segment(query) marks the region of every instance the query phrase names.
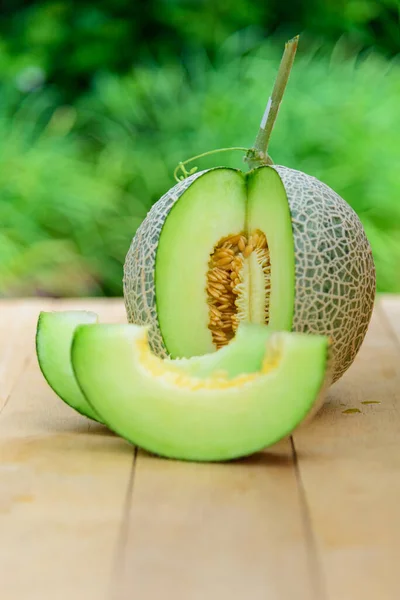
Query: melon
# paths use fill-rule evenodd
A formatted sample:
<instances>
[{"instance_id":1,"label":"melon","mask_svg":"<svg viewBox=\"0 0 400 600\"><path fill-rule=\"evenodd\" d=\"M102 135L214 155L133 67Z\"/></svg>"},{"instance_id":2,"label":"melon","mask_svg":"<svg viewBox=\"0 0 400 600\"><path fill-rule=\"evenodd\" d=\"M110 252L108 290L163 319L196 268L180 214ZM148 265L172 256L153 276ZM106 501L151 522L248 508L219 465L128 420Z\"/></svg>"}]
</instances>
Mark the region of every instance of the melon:
<instances>
[{"instance_id":1,"label":"melon","mask_svg":"<svg viewBox=\"0 0 400 600\"><path fill-rule=\"evenodd\" d=\"M327 337L275 332L264 325L241 322L231 343L210 354L173 360L157 358L148 345L148 326L98 324L98 315L87 311L41 312L38 320L36 338L37 356L42 373L50 386L66 404L78 412L103 424L131 442L159 455L188 460L223 460L241 457L271 445L289 434L300 424L312 417L321 404L325 390L331 379L331 348Z\"/></svg>"},{"instance_id":2,"label":"melon","mask_svg":"<svg viewBox=\"0 0 400 600\"><path fill-rule=\"evenodd\" d=\"M149 340L152 350L161 357L188 357L215 351L230 343L240 323L245 322L268 325L270 329L325 335L331 339L333 356L333 381L337 380L351 365L362 343L370 321L375 295L375 271L371 249L359 218L349 205L329 187L312 176L291 168L275 165L268 153L268 145L294 60L299 39L298 35L286 44L275 82L253 148L231 148L246 151L244 159L251 170L247 173L222 167L198 172L186 170L185 165L195 159L186 160L178 165L184 176L151 209L133 239L124 264L124 295L128 321L149 327ZM195 158L218 152L214 149Z\"/></svg>"},{"instance_id":3,"label":"melon","mask_svg":"<svg viewBox=\"0 0 400 600\"><path fill-rule=\"evenodd\" d=\"M95 323L99 317L91 311L41 311L38 319L36 333L36 353L40 369L45 379L54 392L68 405L81 414L93 420L102 421L86 400L79 387L74 376L70 358L71 346L75 330L78 325Z\"/></svg>"},{"instance_id":4,"label":"melon","mask_svg":"<svg viewBox=\"0 0 400 600\"><path fill-rule=\"evenodd\" d=\"M284 166L263 165L247 172L221 167L198 172L179 182L154 204L133 239L124 264L124 297L128 320L133 323L149 326L149 347L160 357L187 357L210 353L230 343L240 322L267 324L272 329L326 335L331 339L333 355L333 381L337 380L353 362L368 328L375 298L375 271L371 249L360 220L352 208L328 186L310 175Z\"/></svg>"},{"instance_id":5,"label":"melon","mask_svg":"<svg viewBox=\"0 0 400 600\"><path fill-rule=\"evenodd\" d=\"M176 459L199 461L217 461L233 459L248 455L271 445L288 435L316 409L329 379L329 340L325 337L283 332L270 332L266 326L242 323L233 341L213 354L189 359L172 360L158 358L151 352L148 342L148 327L133 325L81 325L75 330L71 356L76 379L91 408L114 431L131 442L155 454Z\"/></svg>"}]
</instances>

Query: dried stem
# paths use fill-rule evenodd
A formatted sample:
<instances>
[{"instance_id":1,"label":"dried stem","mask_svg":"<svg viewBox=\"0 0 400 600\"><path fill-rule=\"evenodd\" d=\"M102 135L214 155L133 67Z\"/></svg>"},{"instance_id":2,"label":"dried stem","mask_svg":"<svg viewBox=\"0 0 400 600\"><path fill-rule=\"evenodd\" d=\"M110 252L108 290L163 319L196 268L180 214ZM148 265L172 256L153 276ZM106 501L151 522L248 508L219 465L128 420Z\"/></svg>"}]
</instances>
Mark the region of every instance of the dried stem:
<instances>
[{"instance_id":1,"label":"dried stem","mask_svg":"<svg viewBox=\"0 0 400 600\"><path fill-rule=\"evenodd\" d=\"M268 101L253 148L249 150L245 158L250 168L254 168L263 164L273 164L267 152L270 138L279 110L294 60L298 44L299 36L296 36L285 44L285 48L274 85L272 94Z\"/></svg>"}]
</instances>

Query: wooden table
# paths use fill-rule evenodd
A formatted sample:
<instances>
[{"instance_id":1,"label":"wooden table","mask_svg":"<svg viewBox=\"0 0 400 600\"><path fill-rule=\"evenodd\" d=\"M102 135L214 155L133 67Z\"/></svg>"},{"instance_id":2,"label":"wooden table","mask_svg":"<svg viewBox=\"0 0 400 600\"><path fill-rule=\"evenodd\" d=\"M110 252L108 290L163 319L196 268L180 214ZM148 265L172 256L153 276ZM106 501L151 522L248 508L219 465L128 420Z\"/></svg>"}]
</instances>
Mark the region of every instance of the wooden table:
<instances>
[{"instance_id":1,"label":"wooden table","mask_svg":"<svg viewBox=\"0 0 400 600\"><path fill-rule=\"evenodd\" d=\"M384 296L378 302L367 338L353 367L329 392L327 403L313 422L270 450L247 459L227 464L191 464L157 459L135 449L103 428L73 412L56 397L40 374L34 351L34 334L39 310L85 308L97 311L104 322L125 321L122 300L51 301L42 299L0 301L0 600L224 600L399 600L400 588L400 299Z\"/></svg>"}]
</instances>

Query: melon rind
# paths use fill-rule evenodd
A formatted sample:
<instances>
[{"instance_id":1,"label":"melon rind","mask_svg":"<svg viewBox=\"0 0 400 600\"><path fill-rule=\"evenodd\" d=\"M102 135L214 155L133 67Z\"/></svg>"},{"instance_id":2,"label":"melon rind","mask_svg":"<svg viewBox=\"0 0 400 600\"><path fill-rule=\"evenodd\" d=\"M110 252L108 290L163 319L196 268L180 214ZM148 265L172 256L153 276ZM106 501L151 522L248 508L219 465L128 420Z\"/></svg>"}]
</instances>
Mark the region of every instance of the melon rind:
<instances>
[{"instance_id":1,"label":"melon rind","mask_svg":"<svg viewBox=\"0 0 400 600\"><path fill-rule=\"evenodd\" d=\"M295 252L295 269L296 279L294 317L292 327L294 331L327 335L331 337L334 357L333 381L339 379L352 363L365 337L373 310L376 287L375 271L371 248L359 218L353 209L332 189L317 179L302 172L282 166L273 166L280 176L286 191L291 215Z\"/></svg>"},{"instance_id":2,"label":"melon rind","mask_svg":"<svg viewBox=\"0 0 400 600\"><path fill-rule=\"evenodd\" d=\"M361 345L367 331L373 308L376 288L374 263L370 246L361 222L354 210L333 190L315 178L304 173L287 167L273 165L284 185L291 215L295 254L295 302L292 329L296 331L328 335L332 341L334 362L332 382L336 381L351 365ZM149 325L149 344L152 351L160 357L168 356L160 331L157 315L155 291L155 265L158 242L164 222L174 204L196 179L209 171L205 170L194 174L171 188L151 209L134 237L126 258L124 268L124 297L128 320L139 325Z\"/></svg>"}]
</instances>

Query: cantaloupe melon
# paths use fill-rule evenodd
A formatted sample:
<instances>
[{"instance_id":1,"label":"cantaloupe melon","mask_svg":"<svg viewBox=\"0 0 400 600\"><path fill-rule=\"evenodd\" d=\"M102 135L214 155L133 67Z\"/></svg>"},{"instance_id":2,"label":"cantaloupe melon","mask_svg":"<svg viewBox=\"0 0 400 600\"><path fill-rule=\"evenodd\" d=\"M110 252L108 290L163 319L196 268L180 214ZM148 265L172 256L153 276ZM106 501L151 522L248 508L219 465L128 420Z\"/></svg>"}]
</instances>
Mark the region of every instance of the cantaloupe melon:
<instances>
[{"instance_id":1,"label":"cantaloupe melon","mask_svg":"<svg viewBox=\"0 0 400 600\"><path fill-rule=\"evenodd\" d=\"M334 367L333 381L337 380L353 362L366 333L372 312L375 293L375 272L371 249L358 216L342 198L326 185L313 177L286 167L273 165L256 168L247 173L222 167L196 173L174 186L152 208L135 235L125 261L124 274L124 296L129 322L150 326L149 340L152 349L158 356L187 357L212 352L231 340L240 321L269 324L272 329L328 335L332 339Z\"/></svg>"}]
</instances>

